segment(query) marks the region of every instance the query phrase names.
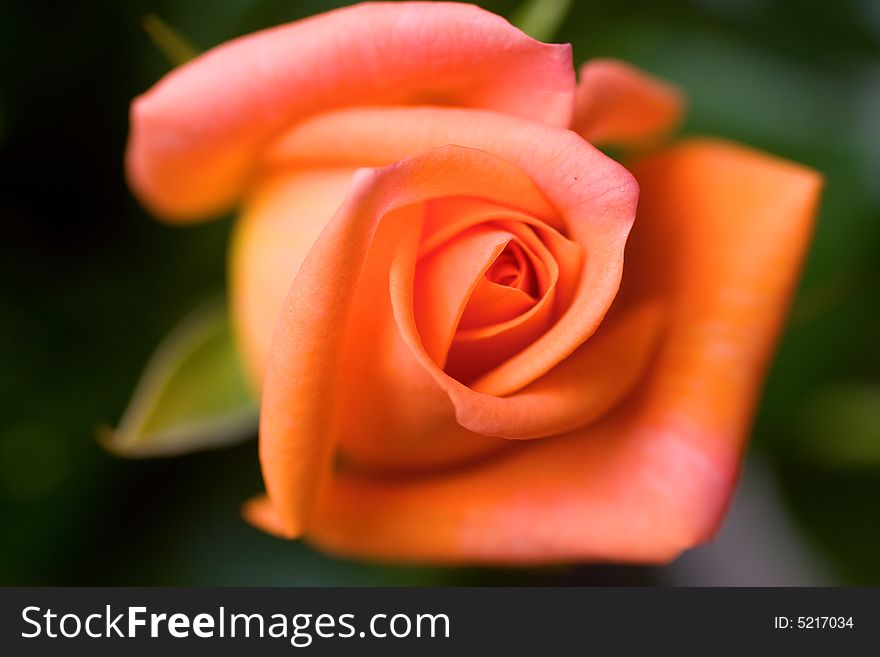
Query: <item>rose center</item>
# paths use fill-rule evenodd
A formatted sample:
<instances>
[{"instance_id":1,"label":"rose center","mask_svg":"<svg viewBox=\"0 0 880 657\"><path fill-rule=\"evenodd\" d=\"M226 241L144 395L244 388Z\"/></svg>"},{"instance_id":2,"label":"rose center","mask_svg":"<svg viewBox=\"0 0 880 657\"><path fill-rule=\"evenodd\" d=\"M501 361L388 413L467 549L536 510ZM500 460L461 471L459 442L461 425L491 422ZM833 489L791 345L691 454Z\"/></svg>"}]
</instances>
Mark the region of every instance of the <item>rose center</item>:
<instances>
[{"instance_id":1,"label":"rose center","mask_svg":"<svg viewBox=\"0 0 880 657\"><path fill-rule=\"evenodd\" d=\"M528 257L521 246L514 241L510 241L485 273L485 278L489 281L496 284L519 289L534 298L538 293L535 273Z\"/></svg>"}]
</instances>

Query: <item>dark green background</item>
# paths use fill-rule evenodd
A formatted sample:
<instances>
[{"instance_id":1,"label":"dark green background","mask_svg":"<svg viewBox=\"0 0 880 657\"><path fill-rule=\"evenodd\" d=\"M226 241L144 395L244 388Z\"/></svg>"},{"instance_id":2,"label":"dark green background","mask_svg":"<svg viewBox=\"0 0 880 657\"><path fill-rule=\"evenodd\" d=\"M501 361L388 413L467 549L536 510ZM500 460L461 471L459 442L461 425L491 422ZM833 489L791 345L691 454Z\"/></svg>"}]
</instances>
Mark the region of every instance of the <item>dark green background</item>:
<instances>
[{"instance_id":1,"label":"dark green background","mask_svg":"<svg viewBox=\"0 0 880 657\"><path fill-rule=\"evenodd\" d=\"M827 190L803 285L761 404L743 495L721 540L667 568L591 566L519 570L447 570L366 566L324 558L300 544L278 541L251 529L238 518L238 505L261 487L254 443L172 460L118 461L96 446L95 428L117 422L143 364L160 337L192 306L223 289L229 220L180 229L153 222L126 191L122 173L128 102L169 69L139 26L144 13L155 12L203 49L234 36L345 3L281 0L66 2L0 2L0 398L0 584L82 584L737 583L823 583L880 584L880 316L877 302L880 258L880 3L737 0L666 2L603 0L577 2L558 39L573 42L576 62L598 54L622 57L682 84L691 101L685 132L725 136L810 165L827 175ZM516 2L492 2L484 5L508 16Z\"/></svg>"}]
</instances>

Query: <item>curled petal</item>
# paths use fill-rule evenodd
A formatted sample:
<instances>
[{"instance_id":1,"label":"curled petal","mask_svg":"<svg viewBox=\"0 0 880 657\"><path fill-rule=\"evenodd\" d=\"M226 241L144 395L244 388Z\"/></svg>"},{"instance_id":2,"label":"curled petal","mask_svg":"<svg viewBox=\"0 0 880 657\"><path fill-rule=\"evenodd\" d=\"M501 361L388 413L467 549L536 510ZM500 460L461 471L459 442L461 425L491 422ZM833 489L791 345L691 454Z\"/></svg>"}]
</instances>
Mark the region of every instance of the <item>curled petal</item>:
<instances>
[{"instance_id":1,"label":"curled petal","mask_svg":"<svg viewBox=\"0 0 880 657\"><path fill-rule=\"evenodd\" d=\"M448 352L469 300L487 270L512 240L513 236L508 232L495 228L472 229L461 235L446 248L438 249L421 259L416 274L416 288L414 292L414 313L419 326L419 337L423 347L434 361L444 366Z\"/></svg>"},{"instance_id":2,"label":"curled petal","mask_svg":"<svg viewBox=\"0 0 880 657\"><path fill-rule=\"evenodd\" d=\"M176 221L195 220L224 211L237 200L251 173L259 150L278 133L306 117L335 108L355 105L408 104L433 104L486 108L558 125L568 125L573 107L574 83L570 46L544 44L530 38L499 17L472 5L452 3L363 3L229 41L170 73L131 105L131 136L127 151L127 169L131 186L146 206L159 216Z\"/></svg>"},{"instance_id":3,"label":"curled petal","mask_svg":"<svg viewBox=\"0 0 880 657\"><path fill-rule=\"evenodd\" d=\"M527 386L507 396L494 396L474 389L459 382L440 369L420 346L418 331L407 310L407 299L411 298L410 274L405 259L398 259L392 270L392 302L401 334L412 353L452 402L458 424L478 435L520 439L541 438L558 434L583 426L603 415L633 387L648 363L660 331L663 311L659 303L642 301L637 308L626 307L612 312L597 332L560 364ZM442 442L447 437L440 435L431 438Z\"/></svg>"},{"instance_id":4,"label":"curled petal","mask_svg":"<svg viewBox=\"0 0 880 657\"><path fill-rule=\"evenodd\" d=\"M584 64L580 71L572 129L592 143L632 147L648 145L673 131L680 121L685 101L680 91L670 83L650 75L624 62L606 59L593 59Z\"/></svg>"},{"instance_id":5,"label":"curled petal","mask_svg":"<svg viewBox=\"0 0 880 657\"><path fill-rule=\"evenodd\" d=\"M344 472L338 474L306 537L325 551L357 558L442 563L535 563L576 560L604 560L664 563L709 535L707 530L716 524L734 480L736 458L731 454L708 455L694 448L686 436L641 430L623 419L624 408L612 419L592 426L587 434L525 443L479 467L416 479L375 478Z\"/></svg>"},{"instance_id":6,"label":"curled petal","mask_svg":"<svg viewBox=\"0 0 880 657\"><path fill-rule=\"evenodd\" d=\"M354 170L350 168L314 169L297 172L285 171L277 175L265 177L257 188L252 191L235 225L231 246L230 269L230 291L233 307L232 315L238 344L254 389L260 388L273 329L287 293L304 259L320 233L342 203L350 186Z\"/></svg>"}]
</instances>

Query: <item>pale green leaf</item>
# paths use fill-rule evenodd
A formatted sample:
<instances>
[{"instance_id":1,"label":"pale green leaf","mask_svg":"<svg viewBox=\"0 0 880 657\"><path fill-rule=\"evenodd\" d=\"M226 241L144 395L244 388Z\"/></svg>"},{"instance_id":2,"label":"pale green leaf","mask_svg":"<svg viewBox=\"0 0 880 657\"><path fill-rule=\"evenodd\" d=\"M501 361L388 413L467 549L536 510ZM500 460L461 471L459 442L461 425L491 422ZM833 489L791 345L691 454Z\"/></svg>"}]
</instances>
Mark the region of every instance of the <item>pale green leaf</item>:
<instances>
[{"instance_id":1,"label":"pale green leaf","mask_svg":"<svg viewBox=\"0 0 880 657\"><path fill-rule=\"evenodd\" d=\"M226 307L216 302L190 315L168 335L151 358L117 429L102 432L101 441L108 450L125 457L146 457L178 454L228 445L256 435L257 419L257 405L249 388L234 342Z\"/></svg>"},{"instance_id":2,"label":"pale green leaf","mask_svg":"<svg viewBox=\"0 0 880 657\"><path fill-rule=\"evenodd\" d=\"M571 7L571 0L525 0L513 13L510 18L510 22L527 34L538 40L548 42L553 40L563 23Z\"/></svg>"}]
</instances>

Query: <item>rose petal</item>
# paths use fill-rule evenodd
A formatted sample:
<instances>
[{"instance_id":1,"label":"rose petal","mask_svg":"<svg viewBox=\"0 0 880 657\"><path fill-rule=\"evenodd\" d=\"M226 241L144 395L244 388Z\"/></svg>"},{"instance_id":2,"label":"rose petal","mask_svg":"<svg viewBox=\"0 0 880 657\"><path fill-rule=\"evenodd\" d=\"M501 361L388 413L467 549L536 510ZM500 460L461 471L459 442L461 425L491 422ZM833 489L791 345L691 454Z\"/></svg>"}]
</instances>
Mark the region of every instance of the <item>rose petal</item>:
<instances>
[{"instance_id":1,"label":"rose petal","mask_svg":"<svg viewBox=\"0 0 880 657\"><path fill-rule=\"evenodd\" d=\"M572 129L592 143L625 146L641 146L655 141L673 131L680 121L684 105L682 93L672 84L620 61L607 59L594 59L585 63L580 71Z\"/></svg>"},{"instance_id":2,"label":"rose petal","mask_svg":"<svg viewBox=\"0 0 880 657\"><path fill-rule=\"evenodd\" d=\"M501 284L491 281L484 275L478 282L469 299L458 328L464 329L495 325L517 318L534 306L535 300L532 296L518 287Z\"/></svg>"},{"instance_id":3,"label":"rose petal","mask_svg":"<svg viewBox=\"0 0 880 657\"><path fill-rule=\"evenodd\" d=\"M242 505L241 511L244 518L254 526L270 534L279 538L293 538L282 519L266 495L259 495L252 498Z\"/></svg>"},{"instance_id":4,"label":"rose petal","mask_svg":"<svg viewBox=\"0 0 880 657\"><path fill-rule=\"evenodd\" d=\"M222 212L236 201L254 164L257 152L277 132L310 115L337 107L356 105L432 103L487 108L558 125L568 125L573 107L574 79L569 45L548 45L535 41L490 12L463 3L371 3L345 8L229 41L170 73L132 104L127 163L130 184L144 204L159 216L183 222Z\"/></svg>"},{"instance_id":5,"label":"rose petal","mask_svg":"<svg viewBox=\"0 0 880 657\"><path fill-rule=\"evenodd\" d=\"M404 252L395 258L391 272L391 294L394 314L401 336L413 356L453 402L457 423L478 435L520 439L541 438L565 432L589 423L608 411L634 384L647 363L659 329L662 310L656 302L643 299L623 304L610 313L598 331L569 357L546 374L517 392L501 397L479 392L459 382L440 369L421 346L418 332L410 310L412 295L412 261ZM448 437L432 425L434 431L426 438L443 443ZM407 389L401 385L398 394L405 395Z\"/></svg>"},{"instance_id":6,"label":"rose petal","mask_svg":"<svg viewBox=\"0 0 880 657\"><path fill-rule=\"evenodd\" d=\"M422 345L434 361L443 366L455 333L470 298L488 268L513 238L509 232L489 227L477 227L467 231L444 248L437 249L422 258L417 268L414 296L414 312Z\"/></svg>"},{"instance_id":7,"label":"rose petal","mask_svg":"<svg viewBox=\"0 0 880 657\"><path fill-rule=\"evenodd\" d=\"M762 375L778 334L811 231L821 180L813 171L736 146L715 141L695 141L672 148L637 165L636 172L642 186L642 203L628 258L629 267L623 291L671 290L672 317L657 361L641 392L604 421L567 436L517 445L510 453L476 467L413 479L372 477L339 471L309 531L309 538L327 551L364 558L428 561L536 562L595 559L665 562L712 535L730 499Z\"/></svg>"},{"instance_id":8,"label":"rose petal","mask_svg":"<svg viewBox=\"0 0 880 657\"><path fill-rule=\"evenodd\" d=\"M649 186L649 194L638 219L645 225L634 233L627 261L633 263L632 280L624 284L623 294L631 287L674 290L673 324L654 386L665 396L661 407L690 416L712 438L719 436L741 448L766 366L780 331L812 230L823 178L816 171L722 140L694 139L638 163L633 168L643 186Z\"/></svg>"},{"instance_id":9,"label":"rose petal","mask_svg":"<svg viewBox=\"0 0 880 657\"><path fill-rule=\"evenodd\" d=\"M504 363L511 357L527 348L545 333L558 318L556 310L562 315L570 305L570 298L563 304L557 302L557 284L560 278L560 265L534 231L527 225L506 222L500 225L507 226L526 248L537 279L539 297L532 307L518 315L497 323L489 323L479 309L479 298L466 308L464 318L471 306L475 306L473 313L481 317L482 325L471 328L460 326L448 356L446 371L459 381L466 382L474 389L487 392L479 388L479 379L495 367ZM577 267L566 274L575 279L579 277L581 261L579 257Z\"/></svg>"},{"instance_id":10,"label":"rose petal","mask_svg":"<svg viewBox=\"0 0 880 657\"><path fill-rule=\"evenodd\" d=\"M265 177L258 188L249 195L247 203L235 225L232 241L230 263L230 292L233 308L232 315L240 349L254 389L261 387L272 332L285 297L304 259L320 233L341 204L351 184L354 169L316 169L296 172L286 171L278 175Z\"/></svg>"},{"instance_id":11,"label":"rose petal","mask_svg":"<svg viewBox=\"0 0 880 657\"><path fill-rule=\"evenodd\" d=\"M547 261L546 287L537 302L524 312L506 320L496 323L489 323L471 328L460 326L454 337L454 341L448 354L446 372L458 380L470 384L494 366L504 362L533 343L550 328L555 320L554 311L556 296L556 286L559 276L559 268L544 246L539 257ZM479 314L484 322L488 318L480 313L478 307L471 314ZM480 303L477 297L465 310Z\"/></svg>"}]
</instances>

